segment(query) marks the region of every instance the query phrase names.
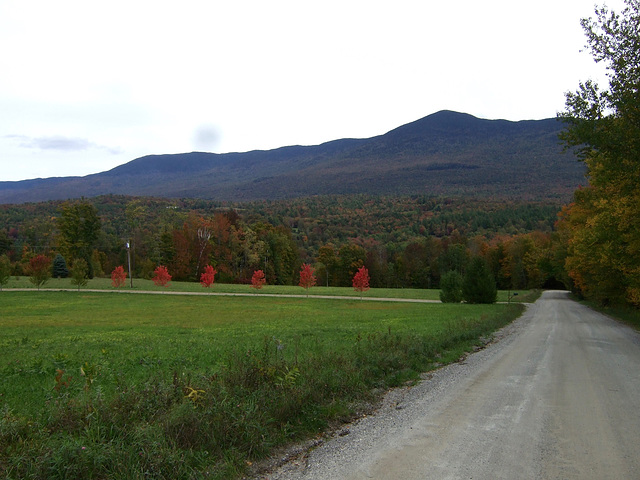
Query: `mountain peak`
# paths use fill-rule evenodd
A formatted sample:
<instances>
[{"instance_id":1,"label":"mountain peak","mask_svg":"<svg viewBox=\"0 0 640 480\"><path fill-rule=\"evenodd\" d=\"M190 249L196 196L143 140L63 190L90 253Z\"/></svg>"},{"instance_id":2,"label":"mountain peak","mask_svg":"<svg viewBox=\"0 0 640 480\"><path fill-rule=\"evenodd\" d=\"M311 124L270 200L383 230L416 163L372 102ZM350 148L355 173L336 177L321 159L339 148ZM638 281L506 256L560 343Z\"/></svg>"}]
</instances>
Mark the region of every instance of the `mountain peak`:
<instances>
[{"instance_id":1,"label":"mountain peak","mask_svg":"<svg viewBox=\"0 0 640 480\"><path fill-rule=\"evenodd\" d=\"M562 150L557 137L564 125L554 119L518 122L480 119L468 114L443 110L369 139L342 139L314 146L291 146L265 151L219 154L198 152L144 156L106 172L83 177L48 179L18 182L0 182L0 203L38 201L116 194L148 196L206 198L230 201L287 198L313 195L362 193L391 195L506 196L534 199L561 198L566 201L578 185L584 182L584 166Z\"/></svg>"}]
</instances>

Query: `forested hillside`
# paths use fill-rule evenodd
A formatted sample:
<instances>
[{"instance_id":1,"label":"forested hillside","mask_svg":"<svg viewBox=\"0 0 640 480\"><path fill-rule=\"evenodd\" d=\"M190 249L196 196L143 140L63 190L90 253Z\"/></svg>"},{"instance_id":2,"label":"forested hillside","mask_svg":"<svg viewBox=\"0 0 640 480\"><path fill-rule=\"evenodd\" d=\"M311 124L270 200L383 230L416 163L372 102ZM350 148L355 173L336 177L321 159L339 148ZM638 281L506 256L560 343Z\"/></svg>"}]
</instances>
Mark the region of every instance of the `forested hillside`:
<instances>
[{"instance_id":1,"label":"forested hillside","mask_svg":"<svg viewBox=\"0 0 640 480\"><path fill-rule=\"evenodd\" d=\"M0 182L0 203L21 203L116 194L178 198L202 198L220 201L244 201L286 199L319 195L417 195L541 201L568 201L573 190L584 181L584 166L578 163L572 153L564 151L557 138L564 125L555 119L528 121L487 120L456 112L441 111L378 136L366 139L341 139L314 146L289 146L267 151L219 154L200 152L142 157L108 171L84 177L38 179L19 182Z\"/></svg>"},{"instance_id":2,"label":"forested hillside","mask_svg":"<svg viewBox=\"0 0 640 480\"><path fill-rule=\"evenodd\" d=\"M263 269L270 284L294 284L300 263L315 264L320 284L349 285L354 271L364 264L370 270L372 286L436 288L442 273L452 269L463 270L471 256L483 255L490 263L501 287L525 288L566 280L551 239L559 205L497 201L474 202L464 199L446 199L434 197L385 197L356 195L352 196L331 196L232 204L190 199L179 200L109 196L76 202L53 202L0 206L0 222L8 228L0 233L0 254L7 252L14 266L14 274L26 273L28 260L39 253L51 257L60 252L70 264L78 254L69 245L83 239L69 240L64 225L86 222L87 207L92 208L100 222L98 235L86 260L96 275L108 275L115 267L126 263L126 243L130 241L134 276L149 277L157 265L166 265L175 279L196 281L207 264L217 267L219 281L248 283L255 269Z\"/></svg>"}]
</instances>

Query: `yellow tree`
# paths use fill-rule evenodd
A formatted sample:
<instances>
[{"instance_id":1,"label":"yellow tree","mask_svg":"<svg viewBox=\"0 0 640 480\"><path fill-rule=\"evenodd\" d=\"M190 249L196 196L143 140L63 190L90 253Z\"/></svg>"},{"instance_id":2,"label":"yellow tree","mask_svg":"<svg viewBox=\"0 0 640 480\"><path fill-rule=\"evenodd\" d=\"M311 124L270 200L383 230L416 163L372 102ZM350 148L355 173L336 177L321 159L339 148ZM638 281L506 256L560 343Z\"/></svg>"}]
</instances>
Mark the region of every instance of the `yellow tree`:
<instances>
[{"instance_id":1,"label":"yellow tree","mask_svg":"<svg viewBox=\"0 0 640 480\"><path fill-rule=\"evenodd\" d=\"M604 303L628 302L640 306L640 229L637 224L640 213L640 46L640 0L625 0L626 7L620 15L604 7L596 10L596 17L581 20L587 39L587 44L596 62L603 62L608 69L609 87L603 90L591 80L580 84L578 91L566 94L566 110L559 115L568 123L568 128L561 137L569 146L579 147L579 154L588 167L589 186L576 192L573 205L562 213L561 228L568 232L567 267L576 285L586 296Z\"/></svg>"}]
</instances>

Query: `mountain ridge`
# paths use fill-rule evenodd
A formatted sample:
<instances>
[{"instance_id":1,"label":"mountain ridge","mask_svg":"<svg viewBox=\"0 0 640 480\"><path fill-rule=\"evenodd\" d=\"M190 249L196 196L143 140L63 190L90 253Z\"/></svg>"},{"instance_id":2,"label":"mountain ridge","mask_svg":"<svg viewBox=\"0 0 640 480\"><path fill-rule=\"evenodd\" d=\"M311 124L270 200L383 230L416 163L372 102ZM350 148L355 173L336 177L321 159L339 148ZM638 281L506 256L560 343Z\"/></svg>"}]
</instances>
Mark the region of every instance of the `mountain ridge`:
<instances>
[{"instance_id":1,"label":"mountain ridge","mask_svg":"<svg viewBox=\"0 0 640 480\"><path fill-rule=\"evenodd\" d=\"M584 183L584 167L573 154L564 152L557 136L564 126L556 119L512 121L480 119L468 114L444 110L390 130L385 134L363 139L345 138L310 146L294 145L273 149L219 154L203 152L146 155L107 171L80 177L57 177L0 183L0 203L20 203L114 194L142 196L186 197L236 201L287 198L314 195L359 193L485 196L515 196L534 200L556 198L566 200L579 185Z\"/></svg>"}]
</instances>

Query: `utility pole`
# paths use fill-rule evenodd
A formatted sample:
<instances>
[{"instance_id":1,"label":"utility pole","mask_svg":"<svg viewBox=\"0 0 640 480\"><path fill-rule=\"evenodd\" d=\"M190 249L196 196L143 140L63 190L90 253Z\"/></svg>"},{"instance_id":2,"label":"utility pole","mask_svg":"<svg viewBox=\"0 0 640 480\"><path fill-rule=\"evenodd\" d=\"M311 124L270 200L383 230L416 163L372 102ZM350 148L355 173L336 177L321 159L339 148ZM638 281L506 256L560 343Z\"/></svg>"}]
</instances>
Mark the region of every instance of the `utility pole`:
<instances>
[{"instance_id":1,"label":"utility pole","mask_svg":"<svg viewBox=\"0 0 640 480\"><path fill-rule=\"evenodd\" d=\"M128 262L128 270L130 281L130 288L133 288L133 281L131 273L131 264L130 247L130 243L131 242L127 241L126 246L127 250Z\"/></svg>"}]
</instances>

